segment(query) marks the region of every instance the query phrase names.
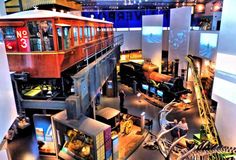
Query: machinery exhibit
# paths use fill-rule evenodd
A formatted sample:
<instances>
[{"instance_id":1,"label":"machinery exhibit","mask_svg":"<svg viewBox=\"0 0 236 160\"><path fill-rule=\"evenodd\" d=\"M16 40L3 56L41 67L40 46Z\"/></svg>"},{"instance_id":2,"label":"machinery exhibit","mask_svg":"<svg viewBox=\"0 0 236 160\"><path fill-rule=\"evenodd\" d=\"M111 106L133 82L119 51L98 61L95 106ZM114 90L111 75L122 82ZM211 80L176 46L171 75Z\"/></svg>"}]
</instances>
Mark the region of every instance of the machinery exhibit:
<instances>
[{"instance_id":1,"label":"machinery exhibit","mask_svg":"<svg viewBox=\"0 0 236 160\"><path fill-rule=\"evenodd\" d=\"M223 159L234 159L236 156L236 147L231 147L223 146L220 142L214 122L213 117L209 114L211 113L211 109L209 105L202 87L201 81L198 76L198 73L195 66L193 56L189 55L184 58L187 60L192 71L192 75L194 76L194 87L196 94L197 101L197 105L199 110L199 115L201 119L201 129L199 134L194 134L192 139L186 138L187 134L184 135L173 141L173 142L169 140L167 135L178 126L178 124L171 128L167 128L172 122L167 120L167 116L176 108L175 104L179 102L173 100L165 106L163 108L158 115L159 121L159 125L161 129L157 135L151 135L155 137L155 138L148 141L144 143L144 147L154 149L159 149L163 156L167 159L187 160L208 159L216 159L214 160Z\"/></svg>"},{"instance_id":2,"label":"machinery exhibit","mask_svg":"<svg viewBox=\"0 0 236 160\"><path fill-rule=\"evenodd\" d=\"M121 63L120 66L120 72L121 82L129 86L129 87L133 87L135 82L138 91L139 90L144 93L147 93L152 96L153 95L160 98L163 102L167 103L173 100L174 99L179 100L181 96L181 95L191 93L191 91L183 86L183 78L179 77L173 77L165 74L161 74L157 72L157 68L154 65L150 64L140 64L132 62L128 62L126 63Z\"/></svg>"}]
</instances>

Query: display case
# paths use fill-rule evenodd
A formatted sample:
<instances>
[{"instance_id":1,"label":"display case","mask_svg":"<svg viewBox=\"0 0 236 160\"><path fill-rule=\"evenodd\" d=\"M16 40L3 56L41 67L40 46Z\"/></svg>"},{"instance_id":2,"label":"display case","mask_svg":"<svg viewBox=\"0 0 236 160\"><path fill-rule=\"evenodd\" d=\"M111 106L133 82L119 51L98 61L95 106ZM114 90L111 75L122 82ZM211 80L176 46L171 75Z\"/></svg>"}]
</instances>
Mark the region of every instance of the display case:
<instances>
[{"instance_id":1,"label":"display case","mask_svg":"<svg viewBox=\"0 0 236 160\"><path fill-rule=\"evenodd\" d=\"M58 159L64 159L68 160L72 159L85 160L104 160L104 159L108 160L112 159L111 135L111 127L108 125L87 117L82 115L77 119L69 120L64 117L60 115L60 116L55 115L52 118L55 135L57 152Z\"/></svg>"},{"instance_id":2,"label":"display case","mask_svg":"<svg viewBox=\"0 0 236 160\"><path fill-rule=\"evenodd\" d=\"M54 142L55 144L55 140L53 137L53 132L51 122L51 115L49 114L34 114L33 117L34 124L36 136L37 141L38 145L38 147L40 154L53 155L55 155L55 147Z\"/></svg>"}]
</instances>

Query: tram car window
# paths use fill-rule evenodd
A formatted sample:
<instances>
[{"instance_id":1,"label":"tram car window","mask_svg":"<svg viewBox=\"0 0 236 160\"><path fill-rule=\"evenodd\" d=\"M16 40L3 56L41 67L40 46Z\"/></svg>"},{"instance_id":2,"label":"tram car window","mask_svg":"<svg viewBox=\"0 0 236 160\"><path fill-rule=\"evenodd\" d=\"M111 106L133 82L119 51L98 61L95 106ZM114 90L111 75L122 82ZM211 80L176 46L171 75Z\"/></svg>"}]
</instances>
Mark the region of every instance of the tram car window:
<instances>
[{"instance_id":1,"label":"tram car window","mask_svg":"<svg viewBox=\"0 0 236 160\"><path fill-rule=\"evenodd\" d=\"M62 28L60 27L58 28L57 29L57 33L58 45L58 49L61 50L62 50Z\"/></svg>"},{"instance_id":2,"label":"tram car window","mask_svg":"<svg viewBox=\"0 0 236 160\"><path fill-rule=\"evenodd\" d=\"M74 27L73 30L74 42L74 46L77 46L79 44L78 39L78 27Z\"/></svg>"},{"instance_id":3,"label":"tram car window","mask_svg":"<svg viewBox=\"0 0 236 160\"><path fill-rule=\"evenodd\" d=\"M2 28L3 36L5 41L6 51L9 52L15 52L19 51L17 49L17 44L16 35L15 28L13 27L4 27Z\"/></svg>"},{"instance_id":4,"label":"tram car window","mask_svg":"<svg viewBox=\"0 0 236 160\"><path fill-rule=\"evenodd\" d=\"M71 42L70 43L71 36L70 31L71 27L62 27L63 32L64 44L64 49L66 50L70 48Z\"/></svg>"},{"instance_id":5,"label":"tram car window","mask_svg":"<svg viewBox=\"0 0 236 160\"><path fill-rule=\"evenodd\" d=\"M83 40L83 27L80 27L79 29L80 41L81 43Z\"/></svg>"},{"instance_id":6,"label":"tram car window","mask_svg":"<svg viewBox=\"0 0 236 160\"><path fill-rule=\"evenodd\" d=\"M41 34L39 30L39 26L37 21L32 21L28 22L28 29L30 34L29 38L30 36L30 45L31 51L42 51L41 36Z\"/></svg>"},{"instance_id":7,"label":"tram car window","mask_svg":"<svg viewBox=\"0 0 236 160\"><path fill-rule=\"evenodd\" d=\"M95 36L95 30L93 26L91 29L92 37L93 40Z\"/></svg>"}]
</instances>

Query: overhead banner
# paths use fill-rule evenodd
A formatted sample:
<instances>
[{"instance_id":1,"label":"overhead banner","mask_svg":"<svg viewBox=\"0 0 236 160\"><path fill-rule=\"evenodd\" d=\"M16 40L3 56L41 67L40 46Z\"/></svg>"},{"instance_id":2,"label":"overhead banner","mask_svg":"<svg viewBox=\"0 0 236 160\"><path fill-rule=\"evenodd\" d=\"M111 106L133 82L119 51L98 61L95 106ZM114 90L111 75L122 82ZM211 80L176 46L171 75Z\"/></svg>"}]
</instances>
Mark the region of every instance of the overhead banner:
<instances>
[{"instance_id":1,"label":"overhead banner","mask_svg":"<svg viewBox=\"0 0 236 160\"><path fill-rule=\"evenodd\" d=\"M162 44L163 20L163 15L149 15L147 16L143 16L142 22L142 54L144 58L150 59L152 63L158 66L159 70L160 73L161 71L162 53Z\"/></svg>"},{"instance_id":2,"label":"overhead banner","mask_svg":"<svg viewBox=\"0 0 236 160\"><path fill-rule=\"evenodd\" d=\"M169 27L169 10L126 10L114 11L110 10L112 11L102 11L86 12L82 12L82 16L89 17L93 14L94 18L99 19L105 18L106 21L110 21L114 23L114 28L127 28L138 27L142 27L142 16L145 15L157 15L162 14L164 18L163 26L165 27Z\"/></svg>"},{"instance_id":3,"label":"overhead banner","mask_svg":"<svg viewBox=\"0 0 236 160\"><path fill-rule=\"evenodd\" d=\"M181 8L177 8L171 9L170 14L170 24L169 43L169 60L174 61L175 59L179 59L179 69L178 74L180 77L181 73L181 69L187 69L187 63L184 57L189 53L189 44L190 34L191 14L191 7L183 7Z\"/></svg>"}]
</instances>

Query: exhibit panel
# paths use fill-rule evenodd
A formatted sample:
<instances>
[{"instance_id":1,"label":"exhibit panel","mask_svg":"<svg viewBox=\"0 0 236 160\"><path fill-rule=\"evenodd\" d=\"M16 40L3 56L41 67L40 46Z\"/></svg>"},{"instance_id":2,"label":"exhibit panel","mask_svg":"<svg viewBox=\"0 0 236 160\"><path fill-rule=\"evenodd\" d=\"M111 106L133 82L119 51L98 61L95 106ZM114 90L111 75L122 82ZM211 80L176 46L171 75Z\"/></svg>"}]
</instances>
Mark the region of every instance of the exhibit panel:
<instances>
[{"instance_id":1,"label":"exhibit panel","mask_svg":"<svg viewBox=\"0 0 236 160\"><path fill-rule=\"evenodd\" d=\"M35 130L37 142L38 142L38 148L40 153L43 154L51 154L55 155L55 148L54 144L55 142L53 138L53 132L51 122L51 115L47 114L34 114L33 117Z\"/></svg>"},{"instance_id":2,"label":"exhibit panel","mask_svg":"<svg viewBox=\"0 0 236 160\"><path fill-rule=\"evenodd\" d=\"M142 54L144 58L149 59L150 59L153 64L157 65L159 69L159 73L161 73L162 54L162 44L163 20L163 15L151 15L147 16L143 16L142 19Z\"/></svg>"},{"instance_id":3,"label":"exhibit panel","mask_svg":"<svg viewBox=\"0 0 236 160\"><path fill-rule=\"evenodd\" d=\"M175 8L170 10L170 23L169 42L169 59L170 61L174 61L175 59L179 59L179 69L178 74L180 77L181 73L181 69L187 69L187 64L184 58L189 52L189 45L190 33L191 13L191 7L182 7L180 8Z\"/></svg>"},{"instance_id":4,"label":"exhibit panel","mask_svg":"<svg viewBox=\"0 0 236 160\"><path fill-rule=\"evenodd\" d=\"M205 59L210 60L215 62L216 61L216 57L218 44L218 36L219 32L217 31L190 31L190 35L189 50L189 54Z\"/></svg>"}]
</instances>

